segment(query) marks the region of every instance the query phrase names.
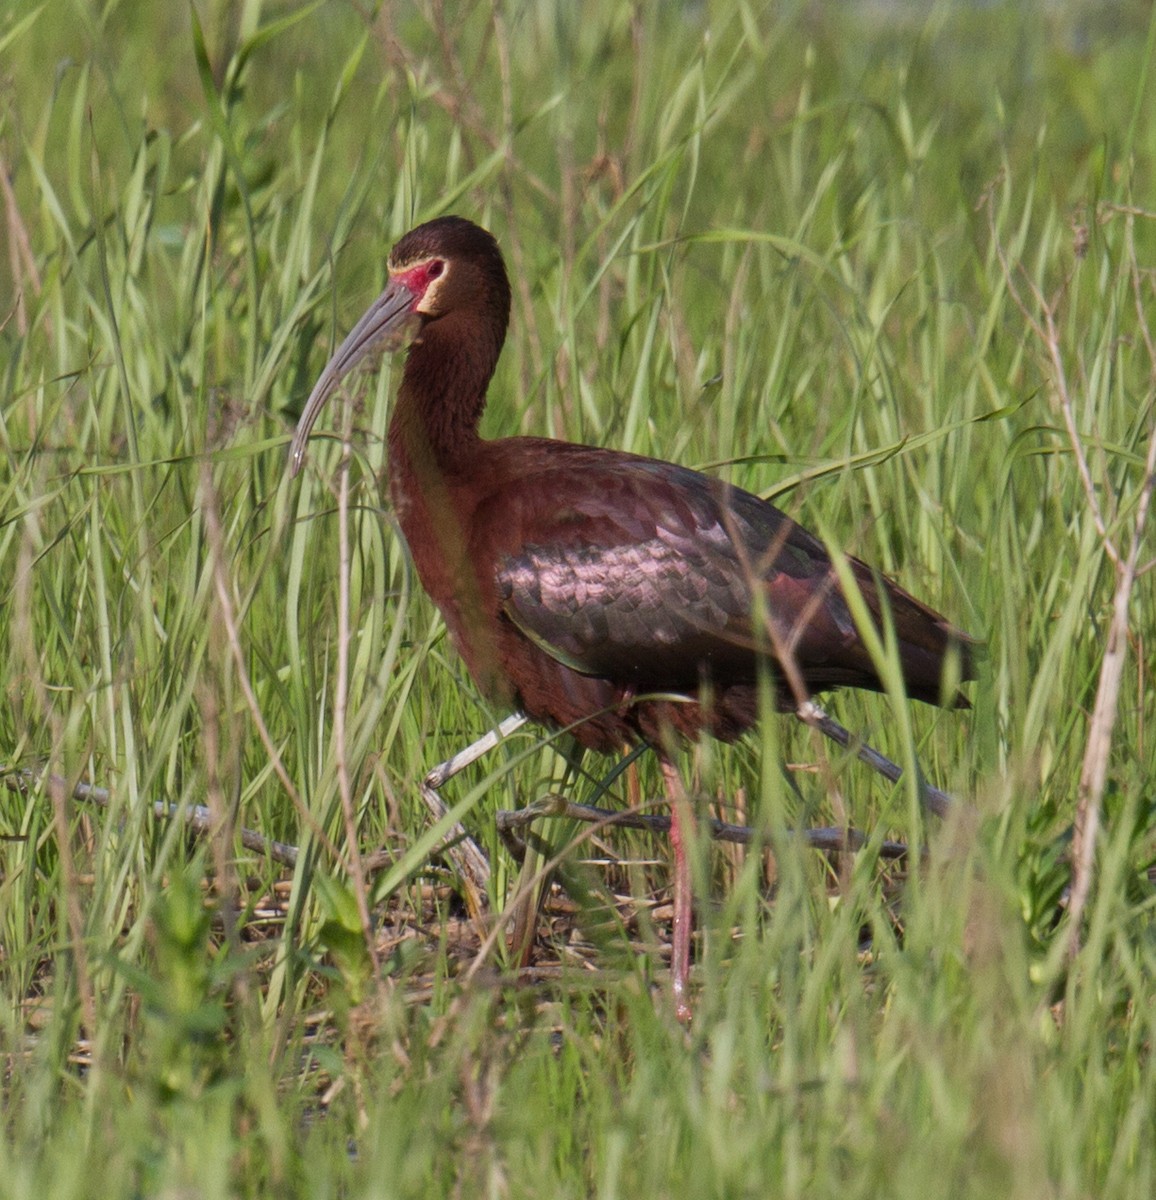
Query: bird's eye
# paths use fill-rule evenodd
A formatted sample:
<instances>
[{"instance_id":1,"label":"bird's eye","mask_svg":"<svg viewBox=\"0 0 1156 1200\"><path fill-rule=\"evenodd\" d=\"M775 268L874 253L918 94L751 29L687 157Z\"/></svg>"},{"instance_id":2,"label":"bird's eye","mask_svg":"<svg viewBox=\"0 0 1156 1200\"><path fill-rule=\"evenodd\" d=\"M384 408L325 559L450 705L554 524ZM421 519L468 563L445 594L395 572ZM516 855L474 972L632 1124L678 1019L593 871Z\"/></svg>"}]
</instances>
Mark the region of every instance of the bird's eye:
<instances>
[{"instance_id":1,"label":"bird's eye","mask_svg":"<svg viewBox=\"0 0 1156 1200\"><path fill-rule=\"evenodd\" d=\"M444 267L444 263L440 260L434 260L427 266L427 279L432 280L437 278L443 273Z\"/></svg>"}]
</instances>

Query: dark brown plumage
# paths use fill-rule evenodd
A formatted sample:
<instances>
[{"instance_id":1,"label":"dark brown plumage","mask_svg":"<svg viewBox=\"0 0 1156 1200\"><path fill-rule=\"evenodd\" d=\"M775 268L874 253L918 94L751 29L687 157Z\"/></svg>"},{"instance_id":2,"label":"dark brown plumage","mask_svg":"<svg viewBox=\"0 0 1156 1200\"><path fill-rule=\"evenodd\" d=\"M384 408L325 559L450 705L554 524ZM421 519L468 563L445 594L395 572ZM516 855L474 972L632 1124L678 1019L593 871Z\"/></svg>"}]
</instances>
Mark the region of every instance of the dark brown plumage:
<instances>
[{"instance_id":1,"label":"dark brown plumage","mask_svg":"<svg viewBox=\"0 0 1156 1200\"><path fill-rule=\"evenodd\" d=\"M685 990L689 957L690 897L679 812L680 786L669 759L672 735L736 738L756 720L759 663L772 664L781 705L792 708L813 692L839 687L883 688L821 542L773 506L749 493L683 467L631 454L538 438L480 439L477 429L509 321L510 289L500 250L490 233L458 217L444 217L420 226L399 240L389 258L390 283L328 363L303 412L292 446L295 471L317 413L345 375L369 356L411 340L388 440L390 493L420 580L442 613L473 677L485 693L550 726L569 726L586 747L612 752L641 737L659 750L674 812L676 926L673 973L680 1016L688 1013ZM849 568L878 627L892 622L909 696L939 703L945 659L954 651L960 679L975 678L970 638L896 585L850 557Z\"/></svg>"}]
</instances>

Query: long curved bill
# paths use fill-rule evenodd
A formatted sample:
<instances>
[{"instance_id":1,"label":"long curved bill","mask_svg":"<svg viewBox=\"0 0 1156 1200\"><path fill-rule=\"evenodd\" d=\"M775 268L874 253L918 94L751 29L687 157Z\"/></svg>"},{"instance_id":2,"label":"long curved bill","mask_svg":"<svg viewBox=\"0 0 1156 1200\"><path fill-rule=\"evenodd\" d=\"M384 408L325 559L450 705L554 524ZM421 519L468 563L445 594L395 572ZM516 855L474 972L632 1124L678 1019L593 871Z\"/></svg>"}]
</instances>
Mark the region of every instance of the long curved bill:
<instances>
[{"instance_id":1,"label":"long curved bill","mask_svg":"<svg viewBox=\"0 0 1156 1200\"><path fill-rule=\"evenodd\" d=\"M381 354L397 350L409 341L417 317L413 310L415 294L399 280L393 280L360 319L329 360L313 388L299 419L290 448L291 475L295 476L302 466L306 444L313 426L322 408L344 378L355 368L367 360L374 362Z\"/></svg>"}]
</instances>

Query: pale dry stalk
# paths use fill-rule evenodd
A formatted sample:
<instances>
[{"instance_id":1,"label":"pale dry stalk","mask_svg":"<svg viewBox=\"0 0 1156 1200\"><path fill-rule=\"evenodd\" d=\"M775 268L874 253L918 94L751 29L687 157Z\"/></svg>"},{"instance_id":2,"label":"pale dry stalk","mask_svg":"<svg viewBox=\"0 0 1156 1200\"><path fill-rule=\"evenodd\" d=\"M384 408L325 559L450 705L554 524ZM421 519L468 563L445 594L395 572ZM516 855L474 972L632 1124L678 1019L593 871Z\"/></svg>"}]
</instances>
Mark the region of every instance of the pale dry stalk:
<instances>
[{"instance_id":1,"label":"pale dry stalk","mask_svg":"<svg viewBox=\"0 0 1156 1200\"><path fill-rule=\"evenodd\" d=\"M1135 582L1144 569L1139 564L1156 472L1156 421L1150 431L1143 474L1126 554L1121 552L1105 519L1083 439L1076 418L1076 407L1066 370L1055 316L1067 290L1067 278L1053 301L1046 300L1033 281L1026 279L1033 298L1030 306L1021 293L996 228L991 192L985 197L993 240L1009 292L1045 351L1050 366L1053 394L1065 427L1087 503L1104 552L1114 567L1115 585L1100 674L1081 769L1071 857L1072 883L1069 900L1068 957L1073 959L1080 949L1082 923L1092 886L1097 838L1127 654L1130 604ZM1143 299L1143 277L1135 253L1133 231L1136 215L1151 216L1138 210L1122 209L1126 221L1128 261L1140 332L1150 360L1149 405L1156 387L1156 355ZM1113 494L1105 479L1104 494Z\"/></svg>"}]
</instances>

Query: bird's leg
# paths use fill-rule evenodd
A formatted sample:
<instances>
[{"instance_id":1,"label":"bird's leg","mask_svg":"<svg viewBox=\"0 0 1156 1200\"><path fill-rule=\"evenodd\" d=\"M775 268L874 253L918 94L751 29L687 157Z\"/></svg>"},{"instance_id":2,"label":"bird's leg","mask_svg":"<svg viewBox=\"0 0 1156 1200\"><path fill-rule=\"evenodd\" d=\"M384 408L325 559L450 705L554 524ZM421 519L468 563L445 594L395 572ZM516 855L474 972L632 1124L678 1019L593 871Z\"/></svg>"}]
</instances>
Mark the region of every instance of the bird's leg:
<instances>
[{"instance_id":1,"label":"bird's leg","mask_svg":"<svg viewBox=\"0 0 1156 1200\"><path fill-rule=\"evenodd\" d=\"M690 958L690 946L693 918L693 897L690 865L687 853L687 836L693 832L694 819L690 804L676 766L662 756L661 765L665 788L671 811L670 839L672 848L673 872L672 986L677 1020L685 1024L690 1022L692 1015L688 991Z\"/></svg>"},{"instance_id":2,"label":"bird's leg","mask_svg":"<svg viewBox=\"0 0 1156 1200\"><path fill-rule=\"evenodd\" d=\"M853 750L858 758L893 783L898 783L903 773L901 768L865 742L855 737L811 700L806 700L797 707L796 714L801 721L818 730L845 749ZM921 800L927 809L941 818L945 817L951 809L953 801L949 795L920 778L919 789Z\"/></svg>"},{"instance_id":3,"label":"bird's leg","mask_svg":"<svg viewBox=\"0 0 1156 1200\"><path fill-rule=\"evenodd\" d=\"M422 781L420 792L435 821L441 820L449 812L438 790L456 774L482 757L525 723L527 718L521 713L515 713L504 719L498 726L463 750L431 769ZM490 873L489 864L479 848L459 823L449 829L449 844L445 851L463 881L468 906L473 916L480 916L484 910L484 896Z\"/></svg>"}]
</instances>

